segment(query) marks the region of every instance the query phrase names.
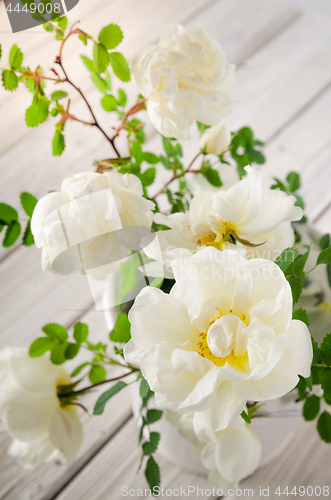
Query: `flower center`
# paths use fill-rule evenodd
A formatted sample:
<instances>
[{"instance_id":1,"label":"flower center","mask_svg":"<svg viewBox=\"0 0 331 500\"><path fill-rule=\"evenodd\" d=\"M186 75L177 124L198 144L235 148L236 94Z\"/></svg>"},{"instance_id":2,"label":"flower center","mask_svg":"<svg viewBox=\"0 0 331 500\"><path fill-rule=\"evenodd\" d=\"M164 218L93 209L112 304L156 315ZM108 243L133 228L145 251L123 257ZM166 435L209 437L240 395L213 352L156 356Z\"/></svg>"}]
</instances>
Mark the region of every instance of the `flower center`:
<instances>
[{"instance_id":1,"label":"flower center","mask_svg":"<svg viewBox=\"0 0 331 500\"><path fill-rule=\"evenodd\" d=\"M234 315L231 308L225 315L218 307L210 320L210 326L207 332L203 332L199 333L198 351L201 356L212 361L217 367L223 367L226 363L230 366L238 371L249 373L250 369L247 348L247 343L248 337L242 332L249 324L249 318L244 313L240 316Z\"/></svg>"},{"instance_id":2,"label":"flower center","mask_svg":"<svg viewBox=\"0 0 331 500\"><path fill-rule=\"evenodd\" d=\"M197 246L211 246L215 247L221 251L224 242L229 240L229 235L234 231L234 227L232 226L231 222L224 222L221 218L214 216L207 216L199 228L197 236L196 241Z\"/></svg>"}]
</instances>

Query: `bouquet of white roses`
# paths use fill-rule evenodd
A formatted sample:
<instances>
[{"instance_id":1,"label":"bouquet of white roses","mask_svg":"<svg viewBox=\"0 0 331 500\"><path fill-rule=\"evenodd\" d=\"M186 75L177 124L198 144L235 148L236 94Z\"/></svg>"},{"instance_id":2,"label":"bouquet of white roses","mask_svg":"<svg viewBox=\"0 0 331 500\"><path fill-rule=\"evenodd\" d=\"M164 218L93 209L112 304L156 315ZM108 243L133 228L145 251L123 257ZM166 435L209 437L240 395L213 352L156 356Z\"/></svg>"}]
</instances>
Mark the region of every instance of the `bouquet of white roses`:
<instances>
[{"instance_id":1,"label":"bouquet of white roses","mask_svg":"<svg viewBox=\"0 0 331 500\"><path fill-rule=\"evenodd\" d=\"M28 219L21 242L41 248L42 270L63 274L81 272L92 283L105 281L113 286L113 299L107 303L115 319L109 338L91 343L87 324L77 323L70 337L65 327L54 322L42 327L42 333L27 350L8 347L0 352L0 419L13 440L8 452L24 467L31 468L62 453L68 465L75 459L84 435L78 413L85 410L83 396L101 385L109 386L96 400L93 415L103 414L113 397L129 385L138 384L141 400L140 439L145 475L152 490L161 483L159 469L154 456L162 436L149 428L167 412L167 419L195 445L211 480L225 491L256 470L261 456L261 443L251 427L251 420L265 416L263 403L291 393L306 421L316 419L320 438L331 443L331 357L331 320L325 312L325 290L320 284L320 269L331 286L331 236L310 239L302 198L298 194L300 176L292 171L285 181L263 179L261 166L265 161L259 141L247 125L231 133L223 120L237 103L230 92L234 84L235 70L212 35L198 25L186 30L181 26L171 26L162 33L158 46L149 46L136 56L130 69L124 56L116 50L124 35L117 25L109 24L94 38L76 24L69 28L64 17L45 24L43 28L54 33L61 46L54 65L46 74L39 66L34 71L23 65L23 54L16 44L10 50L9 67L1 72L4 89L14 92L22 82L33 95L31 105L26 112L26 125L34 128L50 117L57 119L52 146L54 156L65 151L65 131L73 120L98 129L109 143L113 156L95 160L95 171L85 171L64 179L60 190L45 195L39 202L30 192L21 194L21 202ZM72 36L78 36L84 45L92 45L93 57L80 56L114 125L112 135L103 128L86 96L71 79L63 57L64 48ZM21 225L16 208L0 203L0 230L4 230L3 247L13 246L21 234ZM79 118L70 111L70 95L61 89L62 82L80 94L91 115L91 122ZM163 154L146 149L145 120L150 120L162 139ZM130 105L124 89L114 90L114 77L128 83L131 74L140 94ZM192 159L186 162L180 141L189 141ZM63 367L77 356L80 361L71 374ZM57 85L50 94L49 84Z\"/></svg>"}]
</instances>

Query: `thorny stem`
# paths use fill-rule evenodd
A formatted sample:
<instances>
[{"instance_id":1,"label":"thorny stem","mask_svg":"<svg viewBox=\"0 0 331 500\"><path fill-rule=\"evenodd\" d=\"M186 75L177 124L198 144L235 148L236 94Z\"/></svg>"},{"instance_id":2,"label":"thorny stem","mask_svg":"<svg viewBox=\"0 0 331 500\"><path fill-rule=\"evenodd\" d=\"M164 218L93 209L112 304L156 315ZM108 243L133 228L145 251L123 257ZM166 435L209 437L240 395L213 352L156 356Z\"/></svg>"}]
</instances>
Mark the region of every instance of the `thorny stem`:
<instances>
[{"instance_id":1,"label":"thorny stem","mask_svg":"<svg viewBox=\"0 0 331 500\"><path fill-rule=\"evenodd\" d=\"M149 199L153 200L158 196L163 193L165 188L173 181L182 177L186 174L189 173L198 173L201 171L199 170L194 170L196 171L191 170L192 167L197 158L202 154L200 150L197 155L194 157L185 171L178 174L174 174L172 178L166 183L160 191L151 198Z\"/></svg>"}]
</instances>

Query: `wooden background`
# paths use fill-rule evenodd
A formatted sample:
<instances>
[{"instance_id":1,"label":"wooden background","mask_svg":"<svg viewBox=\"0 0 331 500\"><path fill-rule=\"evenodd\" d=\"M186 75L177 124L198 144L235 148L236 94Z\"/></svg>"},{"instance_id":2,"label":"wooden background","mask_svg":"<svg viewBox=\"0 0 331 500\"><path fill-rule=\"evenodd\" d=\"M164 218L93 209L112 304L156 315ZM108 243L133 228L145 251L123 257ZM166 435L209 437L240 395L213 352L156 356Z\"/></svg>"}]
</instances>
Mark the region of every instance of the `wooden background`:
<instances>
[{"instance_id":1,"label":"wooden background","mask_svg":"<svg viewBox=\"0 0 331 500\"><path fill-rule=\"evenodd\" d=\"M156 42L162 29L172 23L180 23L186 26L201 24L214 33L226 52L229 60L238 64L238 81L235 91L242 99L227 121L233 129L248 124L253 127L258 137L266 142L265 151L268 161L264 169L266 175L285 176L290 169L300 172L303 180L302 193L306 200L309 219L323 232L331 232L331 8L329 0L166 0L80 0L79 4L69 15L70 23L80 19L82 28L95 34L107 23L119 23L126 36L121 48L130 60L141 47ZM146 486L143 474L136 476L139 454L136 427L131 415L130 394L124 391L116 397L98 422L84 414L85 439L77 460L68 470L60 463L45 464L32 473L19 468L5 452L10 440L5 433L0 433L0 499L21 500L75 499L112 500L121 498L121 486L126 485L136 489ZM35 248L23 248L18 244L8 250L0 249L0 349L6 345L27 346L39 334L41 326L54 320L69 327L79 320L87 322L94 339L106 338L107 330L102 312L97 311L86 279L81 276L61 277L43 273L40 268L40 252ZM31 95L22 89L10 94L1 88L0 93L0 201L17 205L21 191L29 191L39 198L51 190L59 188L63 178L80 171L89 170L93 160L110 156L109 147L97 130L90 130L77 124L67 126L67 149L61 158L52 158L50 147L54 126L51 120L36 130L25 127L24 113L31 100ZM242 483L242 487L253 488L257 499L259 487L270 487L270 498L278 498L274 493L277 487L331 485L330 463L331 448L320 441L313 426L299 420L296 436L283 456ZM38 29L12 35L2 2L0 8L0 38L5 59L14 41L23 49L26 63L34 69L39 62L46 70L57 48L53 35ZM69 43L64 52L64 62L74 80L80 84L97 110L98 117L110 132L111 123L99 104L100 95L93 88L86 71L76 54L89 52L77 40ZM162 469L162 486L173 488L190 485L207 487L206 480L180 469L160 458ZM73 96L73 110L80 117L90 118L78 96ZM148 147L159 148L159 141L150 129ZM186 148L186 154L191 157L196 147L193 143ZM91 409L96 398L95 394L85 402ZM128 92L133 100L137 91L129 84Z\"/></svg>"}]
</instances>

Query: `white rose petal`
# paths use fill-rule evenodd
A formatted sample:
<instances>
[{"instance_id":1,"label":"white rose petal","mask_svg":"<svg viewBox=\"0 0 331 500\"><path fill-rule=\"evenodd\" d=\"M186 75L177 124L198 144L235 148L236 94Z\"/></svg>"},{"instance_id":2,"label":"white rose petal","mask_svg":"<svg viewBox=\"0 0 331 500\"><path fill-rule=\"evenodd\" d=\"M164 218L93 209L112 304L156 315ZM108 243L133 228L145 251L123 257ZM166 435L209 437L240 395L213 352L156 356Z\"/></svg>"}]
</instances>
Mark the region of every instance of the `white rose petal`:
<instances>
[{"instance_id":1,"label":"white rose petal","mask_svg":"<svg viewBox=\"0 0 331 500\"><path fill-rule=\"evenodd\" d=\"M210 154L220 155L227 151L229 146L231 142L231 134L227 126L224 122L222 122L210 128L205 131L200 139L200 147L205 153Z\"/></svg>"}]
</instances>

